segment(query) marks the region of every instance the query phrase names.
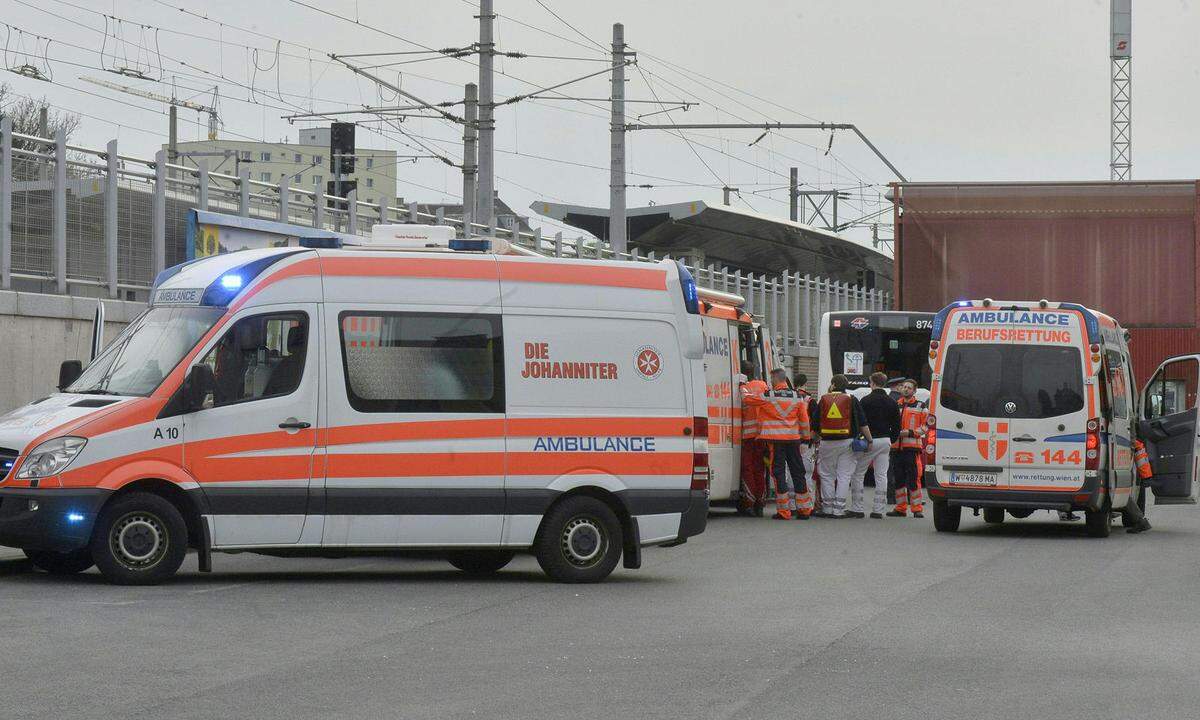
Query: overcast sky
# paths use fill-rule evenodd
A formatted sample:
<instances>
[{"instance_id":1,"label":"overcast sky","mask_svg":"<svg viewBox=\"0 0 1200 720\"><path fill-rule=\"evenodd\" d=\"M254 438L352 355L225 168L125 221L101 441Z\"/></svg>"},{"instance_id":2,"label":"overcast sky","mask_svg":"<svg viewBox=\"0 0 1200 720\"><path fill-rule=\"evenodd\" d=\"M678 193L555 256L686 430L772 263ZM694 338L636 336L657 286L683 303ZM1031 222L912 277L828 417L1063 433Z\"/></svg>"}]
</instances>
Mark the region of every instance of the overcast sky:
<instances>
[{"instance_id":1,"label":"overcast sky","mask_svg":"<svg viewBox=\"0 0 1200 720\"><path fill-rule=\"evenodd\" d=\"M497 0L499 49L585 59L499 59L496 92L504 98L599 70L613 22L624 22L628 45L639 54L638 68L629 68L628 97L699 102L699 106L669 114L676 122L825 121L856 123L910 180L1009 180L1108 179L1109 149L1108 1L1104 0L1008 0L1001 2L806 0L543 2L560 20L535 0ZM9 25L6 65L45 64L29 57L46 49L30 32L52 39L47 53L54 84L3 74L12 89L88 115L74 141L97 147L118 136L124 153L149 156L165 138L164 105L91 86L77 79L86 74L170 94L170 85L204 103L219 82L223 137L295 141L297 127L279 118L286 113L396 102L321 55L467 46L477 38L476 9L465 0L217 0L0 0L0 19ZM894 177L852 135L838 134L827 157L828 135L810 130L772 133L750 148L757 132L697 131L691 145L665 132L630 133L629 183L657 186L629 191L629 206L698 199L719 203L724 183L741 189L740 205L785 218L788 167L798 165L801 181L815 188L876 186L862 191L871 196ZM1200 177L1196 120L1200 113L1200 6L1185 0L1133 0L1135 179ZM538 198L603 206L608 204L608 111L605 104L549 100L519 102L497 110L497 185L508 204L523 210ZM406 90L431 101L461 99L463 83L477 80L477 69L467 62L446 58L378 70ZM457 200L462 176L434 159L398 165L398 196L425 201ZM400 127L440 152L460 161L461 128L442 121L410 119ZM386 137L359 130L359 147L393 147L403 154L424 153L415 140L389 128ZM608 78L601 76L561 89L572 96L608 97ZM137 66L163 83L125 80L101 70ZM195 112L182 111L182 140L202 137ZM407 55L360 60L372 64L428 57ZM631 104L628 117L660 109L652 104ZM182 6L213 21L190 17L176 9Z\"/></svg>"}]
</instances>

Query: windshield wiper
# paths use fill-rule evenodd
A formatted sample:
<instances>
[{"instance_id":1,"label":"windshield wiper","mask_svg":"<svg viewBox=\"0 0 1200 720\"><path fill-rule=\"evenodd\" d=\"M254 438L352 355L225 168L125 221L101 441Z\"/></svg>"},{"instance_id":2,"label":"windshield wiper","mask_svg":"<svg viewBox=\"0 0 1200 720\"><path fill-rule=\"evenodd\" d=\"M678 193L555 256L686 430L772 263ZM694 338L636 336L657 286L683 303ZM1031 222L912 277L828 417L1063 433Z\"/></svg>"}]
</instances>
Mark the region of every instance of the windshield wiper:
<instances>
[{"instance_id":1,"label":"windshield wiper","mask_svg":"<svg viewBox=\"0 0 1200 720\"><path fill-rule=\"evenodd\" d=\"M113 396L120 395L120 393L99 387L94 387L89 389L70 391L80 394L105 395L111 395Z\"/></svg>"}]
</instances>

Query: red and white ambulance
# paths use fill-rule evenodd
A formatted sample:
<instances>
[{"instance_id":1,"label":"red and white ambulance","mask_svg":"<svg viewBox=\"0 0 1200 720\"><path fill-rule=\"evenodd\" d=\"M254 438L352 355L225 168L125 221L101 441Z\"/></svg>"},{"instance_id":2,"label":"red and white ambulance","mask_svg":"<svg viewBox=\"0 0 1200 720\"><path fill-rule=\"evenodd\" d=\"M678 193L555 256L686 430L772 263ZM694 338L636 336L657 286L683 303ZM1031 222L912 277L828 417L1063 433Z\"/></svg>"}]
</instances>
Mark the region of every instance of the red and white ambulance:
<instances>
[{"instance_id":1,"label":"red and white ambulance","mask_svg":"<svg viewBox=\"0 0 1200 720\"><path fill-rule=\"evenodd\" d=\"M768 332L745 311L743 297L700 287L699 295L704 337L704 362L706 391L708 406L708 432L712 503L734 503L739 498L742 424L741 395L739 391L742 361L750 361L760 372L763 380L771 370L782 366Z\"/></svg>"},{"instance_id":2,"label":"red and white ambulance","mask_svg":"<svg viewBox=\"0 0 1200 720\"><path fill-rule=\"evenodd\" d=\"M1022 302L985 300L957 302L940 311L934 318L929 353L932 376L929 424L935 428L925 449L925 484L932 503L936 530L957 531L962 507L982 509L985 521L999 524L1007 514L1025 518L1037 509L1085 511L1088 534L1101 537L1109 535L1112 513L1121 513L1127 524L1137 515L1128 508L1145 505L1145 495L1135 472L1132 445L1137 436L1138 414L1126 334L1114 318L1077 304L1045 301Z\"/></svg>"},{"instance_id":3,"label":"red and white ambulance","mask_svg":"<svg viewBox=\"0 0 1200 720\"><path fill-rule=\"evenodd\" d=\"M325 239L316 247L268 248L207 257L166 270L155 281L150 307L61 392L0 417L0 454L12 466L0 484L0 544L23 548L38 567L65 574L96 566L115 583L154 583L175 574L190 547L198 550L201 570L209 570L212 552L247 551L271 555L348 554L362 550L437 553L467 572L496 572L520 552L532 552L552 579L571 582L599 581L624 557L625 567L639 567L642 546L679 544L704 530L708 506L708 432L700 307L695 284L683 265L559 260L511 255L476 241L450 241L450 247L334 247Z\"/></svg>"}]
</instances>

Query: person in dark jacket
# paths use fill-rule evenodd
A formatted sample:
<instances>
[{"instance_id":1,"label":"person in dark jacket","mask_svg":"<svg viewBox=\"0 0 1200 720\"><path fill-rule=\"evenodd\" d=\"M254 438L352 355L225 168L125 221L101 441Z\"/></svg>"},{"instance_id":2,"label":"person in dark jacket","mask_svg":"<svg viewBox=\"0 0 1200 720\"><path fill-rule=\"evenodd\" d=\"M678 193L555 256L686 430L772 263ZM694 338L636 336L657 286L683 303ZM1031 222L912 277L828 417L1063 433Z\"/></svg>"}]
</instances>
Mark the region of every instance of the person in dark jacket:
<instances>
[{"instance_id":1,"label":"person in dark jacket","mask_svg":"<svg viewBox=\"0 0 1200 720\"><path fill-rule=\"evenodd\" d=\"M885 388L887 378L882 372L876 372L870 376L870 391L860 402L873 439L866 450L859 455L850 486L851 492L851 504L847 516L855 518L864 518L864 480L868 469L873 469L876 480L872 519L882 519L887 501L887 479L892 444L898 440L900 427L900 411L897 402L889 396Z\"/></svg>"}]
</instances>

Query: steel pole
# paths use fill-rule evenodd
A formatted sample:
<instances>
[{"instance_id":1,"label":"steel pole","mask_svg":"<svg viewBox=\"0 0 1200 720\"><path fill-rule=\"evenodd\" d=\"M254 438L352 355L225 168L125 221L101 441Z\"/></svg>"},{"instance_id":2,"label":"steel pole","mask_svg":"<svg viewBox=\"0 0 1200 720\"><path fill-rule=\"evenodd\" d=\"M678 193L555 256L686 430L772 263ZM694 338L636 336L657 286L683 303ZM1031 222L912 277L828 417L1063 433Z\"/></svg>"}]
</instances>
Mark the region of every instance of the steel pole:
<instances>
[{"instance_id":1,"label":"steel pole","mask_svg":"<svg viewBox=\"0 0 1200 720\"><path fill-rule=\"evenodd\" d=\"M493 25L495 16L493 12L493 0L480 0L479 29L479 100L478 189L476 201L476 212L477 222L490 228L494 221L495 174L494 161L494 99L493 72L494 52Z\"/></svg>"},{"instance_id":2,"label":"steel pole","mask_svg":"<svg viewBox=\"0 0 1200 720\"><path fill-rule=\"evenodd\" d=\"M12 238L12 199L13 181L12 122L11 117L5 117L0 120L0 288L6 290L11 289Z\"/></svg>"},{"instance_id":3,"label":"steel pole","mask_svg":"<svg viewBox=\"0 0 1200 720\"><path fill-rule=\"evenodd\" d=\"M53 198L53 229L54 267L57 292L64 295L67 291L67 272L66 241L67 209L66 205L67 187L66 135L61 126L55 133L55 176Z\"/></svg>"},{"instance_id":4,"label":"steel pole","mask_svg":"<svg viewBox=\"0 0 1200 720\"><path fill-rule=\"evenodd\" d=\"M790 167L789 194L789 217L792 222L798 222L798 202L799 198L798 191L798 167Z\"/></svg>"},{"instance_id":5,"label":"steel pole","mask_svg":"<svg viewBox=\"0 0 1200 720\"><path fill-rule=\"evenodd\" d=\"M610 155L610 194L609 241L612 251L619 254L627 252L625 119L625 48L623 23L615 23L613 27L612 51Z\"/></svg>"},{"instance_id":6,"label":"steel pole","mask_svg":"<svg viewBox=\"0 0 1200 720\"><path fill-rule=\"evenodd\" d=\"M104 202L105 207L104 234L106 261L106 275L109 297L116 299L119 295L118 282L119 276L118 253L119 220L118 213L119 172L118 157L118 141L114 139L107 144L107 173Z\"/></svg>"},{"instance_id":7,"label":"steel pole","mask_svg":"<svg viewBox=\"0 0 1200 720\"><path fill-rule=\"evenodd\" d=\"M465 86L465 104L464 117L462 178L463 182L462 201L463 236L468 239L472 234L472 224L476 216L476 196L478 165L478 87L472 83Z\"/></svg>"}]
</instances>

